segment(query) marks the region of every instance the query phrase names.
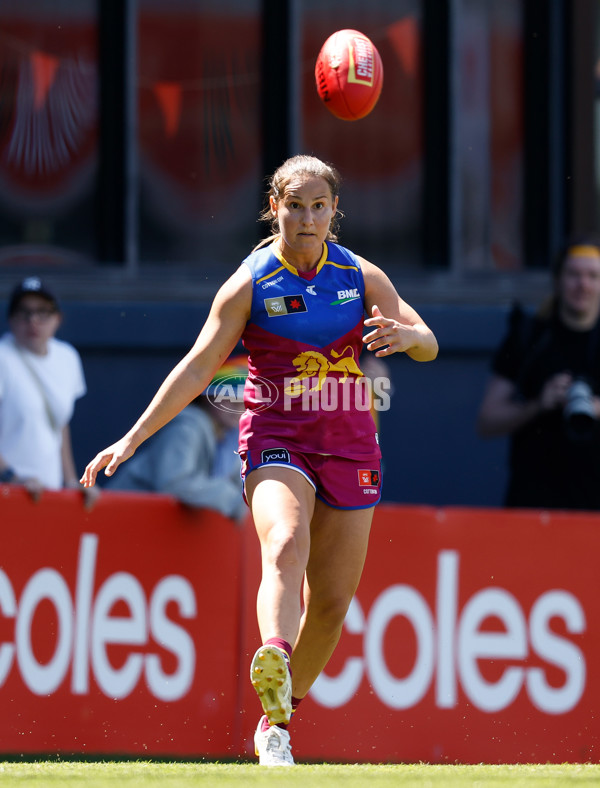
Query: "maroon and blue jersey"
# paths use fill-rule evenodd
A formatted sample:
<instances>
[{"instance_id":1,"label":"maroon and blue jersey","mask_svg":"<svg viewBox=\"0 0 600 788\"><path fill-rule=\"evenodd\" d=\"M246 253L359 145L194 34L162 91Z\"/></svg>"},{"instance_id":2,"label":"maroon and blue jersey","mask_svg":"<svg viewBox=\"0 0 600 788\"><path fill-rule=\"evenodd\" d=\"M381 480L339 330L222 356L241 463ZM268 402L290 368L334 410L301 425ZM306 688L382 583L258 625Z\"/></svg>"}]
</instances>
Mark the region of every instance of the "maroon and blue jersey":
<instances>
[{"instance_id":1,"label":"maroon and blue jersey","mask_svg":"<svg viewBox=\"0 0 600 788\"><path fill-rule=\"evenodd\" d=\"M244 399L247 409L240 422L240 451L246 451L269 440L303 452L338 455L352 459L377 458L381 456L371 412L369 383L360 370L358 361L362 346L365 285L359 261L351 251L333 243L324 243L322 257L310 278L305 278L282 257L278 249L271 245L254 252L244 261L252 275L253 291L251 315L242 336L243 343L249 353L249 375L246 383Z\"/></svg>"}]
</instances>

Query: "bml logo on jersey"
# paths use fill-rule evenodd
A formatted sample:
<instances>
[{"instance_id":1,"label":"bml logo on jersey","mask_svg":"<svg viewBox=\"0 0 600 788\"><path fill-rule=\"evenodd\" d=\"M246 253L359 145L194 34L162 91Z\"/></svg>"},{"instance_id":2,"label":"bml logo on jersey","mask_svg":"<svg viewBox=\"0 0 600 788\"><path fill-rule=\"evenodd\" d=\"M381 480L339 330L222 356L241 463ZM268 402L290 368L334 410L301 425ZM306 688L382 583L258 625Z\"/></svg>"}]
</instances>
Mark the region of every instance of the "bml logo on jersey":
<instances>
[{"instance_id":1,"label":"bml logo on jersey","mask_svg":"<svg viewBox=\"0 0 600 788\"><path fill-rule=\"evenodd\" d=\"M269 298L264 300L266 310L269 317L286 315L308 311L302 294L297 295Z\"/></svg>"},{"instance_id":2,"label":"bml logo on jersey","mask_svg":"<svg viewBox=\"0 0 600 788\"><path fill-rule=\"evenodd\" d=\"M337 300L331 302L331 305L338 305L348 303L352 301L356 300L360 298L359 290L356 288L351 288L353 289L337 290Z\"/></svg>"}]
</instances>

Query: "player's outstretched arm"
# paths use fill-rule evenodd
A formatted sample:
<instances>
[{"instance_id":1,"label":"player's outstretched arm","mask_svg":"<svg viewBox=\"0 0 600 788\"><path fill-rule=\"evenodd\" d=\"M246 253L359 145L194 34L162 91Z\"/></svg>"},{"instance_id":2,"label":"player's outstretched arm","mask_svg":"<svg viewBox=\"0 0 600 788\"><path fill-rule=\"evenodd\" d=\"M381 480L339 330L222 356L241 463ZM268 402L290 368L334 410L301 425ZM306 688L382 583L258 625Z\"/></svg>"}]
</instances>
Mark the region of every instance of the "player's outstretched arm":
<instances>
[{"instance_id":1,"label":"player's outstretched arm","mask_svg":"<svg viewBox=\"0 0 600 788\"><path fill-rule=\"evenodd\" d=\"M208 317L193 347L169 374L144 412L128 433L115 443L98 453L85 469L81 482L86 488L94 485L99 471L105 468L106 475L111 476L120 464L131 457L143 442L173 418L205 389L217 370L231 353L241 336L250 314L252 294L251 276L248 268L243 265L236 272L221 288L215 297Z\"/></svg>"},{"instance_id":2,"label":"player's outstretched arm","mask_svg":"<svg viewBox=\"0 0 600 788\"><path fill-rule=\"evenodd\" d=\"M393 284L382 270L360 257L365 283L365 303L367 311L371 316L364 321L365 327L374 329L362 338L369 350L375 352L376 357L384 357L396 352L404 352L413 359L419 361L429 361L436 358L438 351L438 344L434 334L415 310L406 303L398 294Z\"/></svg>"}]
</instances>

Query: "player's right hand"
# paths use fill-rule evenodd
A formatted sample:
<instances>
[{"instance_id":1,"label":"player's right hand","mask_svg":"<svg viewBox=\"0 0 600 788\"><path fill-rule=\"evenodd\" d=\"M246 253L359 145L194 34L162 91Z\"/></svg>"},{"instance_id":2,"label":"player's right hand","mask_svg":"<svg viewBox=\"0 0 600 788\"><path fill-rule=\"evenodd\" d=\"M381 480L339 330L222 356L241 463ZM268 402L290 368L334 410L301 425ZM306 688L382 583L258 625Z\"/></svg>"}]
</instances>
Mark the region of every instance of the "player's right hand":
<instances>
[{"instance_id":1,"label":"player's right hand","mask_svg":"<svg viewBox=\"0 0 600 788\"><path fill-rule=\"evenodd\" d=\"M79 482L85 487L92 487L96 481L97 474L102 468L106 468L105 475L111 476L119 465L133 455L134 451L129 440L125 437L98 453L94 459L88 464Z\"/></svg>"}]
</instances>

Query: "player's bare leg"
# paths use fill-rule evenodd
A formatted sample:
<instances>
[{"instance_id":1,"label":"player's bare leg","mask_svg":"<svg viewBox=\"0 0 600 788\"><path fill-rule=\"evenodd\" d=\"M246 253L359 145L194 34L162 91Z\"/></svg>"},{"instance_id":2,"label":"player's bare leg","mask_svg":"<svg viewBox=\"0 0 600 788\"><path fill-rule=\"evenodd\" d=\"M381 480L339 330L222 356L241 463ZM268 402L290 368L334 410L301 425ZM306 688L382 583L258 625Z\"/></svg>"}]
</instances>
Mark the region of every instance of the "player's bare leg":
<instances>
[{"instance_id":1,"label":"player's bare leg","mask_svg":"<svg viewBox=\"0 0 600 788\"><path fill-rule=\"evenodd\" d=\"M262 577L257 599L257 610L259 627L263 643L270 638L276 637L281 638L293 645L298 635L301 613L301 589L310 549L310 526L315 504L314 489L301 474L291 469L265 466L250 473L246 481L246 492L251 508L261 547Z\"/></svg>"},{"instance_id":2,"label":"player's bare leg","mask_svg":"<svg viewBox=\"0 0 600 788\"><path fill-rule=\"evenodd\" d=\"M290 469L268 466L250 473L246 481L246 488L261 546L262 566L262 578L257 600L258 621L263 644L254 655L250 671L251 681L261 701L265 715L255 735L255 744L262 763L274 765L273 760L286 764L293 763L287 731L269 731L264 719L272 726L289 722L292 712L292 684L289 658L300 627L301 609L301 590L310 547L310 523L314 507L314 490L302 475Z\"/></svg>"},{"instance_id":3,"label":"player's bare leg","mask_svg":"<svg viewBox=\"0 0 600 788\"><path fill-rule=\"evenodd\" d=\"M347 611L358 586L366 557L370 530L374 509L344 510L333 509L317 499L311 529L311 546L304 587L304 598L305 610L301 622L300 634L295 644L292 659L293 696L299 700L304 697L329 660L339 640Z\"/></svg>"}]
</instances>

